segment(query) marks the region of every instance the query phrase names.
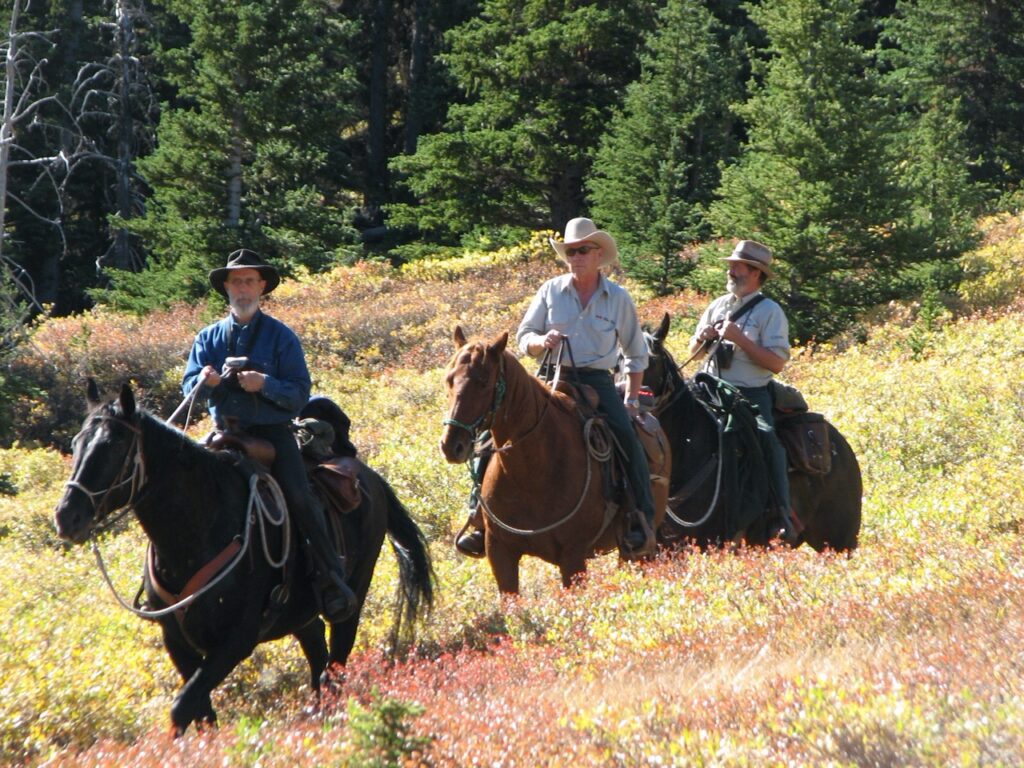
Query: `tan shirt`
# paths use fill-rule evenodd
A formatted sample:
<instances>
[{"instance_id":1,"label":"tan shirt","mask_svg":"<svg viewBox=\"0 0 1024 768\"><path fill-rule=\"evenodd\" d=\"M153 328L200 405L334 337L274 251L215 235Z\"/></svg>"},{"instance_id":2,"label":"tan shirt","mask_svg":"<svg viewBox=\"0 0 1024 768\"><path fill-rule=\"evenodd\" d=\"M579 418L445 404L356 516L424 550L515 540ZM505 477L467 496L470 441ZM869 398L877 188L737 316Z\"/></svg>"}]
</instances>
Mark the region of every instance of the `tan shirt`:
<instances>
[{"instance_id":1,"label":"tan shirt","mask_svg":"<svg viewBox=\"0 0 1024 768\"><path fill-rule=\"evenodd\" d=\"M768 349L786 361L790 356L790 346L788 332L788 321L780 305L767 297L739 319L738 323L744 335L759 345ZM732 384L743 387L758 387L767 385L774 376L771 371L753 363L745 352L736 345L731 367L719 371L714 359L707 358L704 364L705 370ZM697 329L724 319L726 315L737 310L760 293L756 291L740 299L728 293L714 300L699 320Z\"/></svg>"}]
</instances>

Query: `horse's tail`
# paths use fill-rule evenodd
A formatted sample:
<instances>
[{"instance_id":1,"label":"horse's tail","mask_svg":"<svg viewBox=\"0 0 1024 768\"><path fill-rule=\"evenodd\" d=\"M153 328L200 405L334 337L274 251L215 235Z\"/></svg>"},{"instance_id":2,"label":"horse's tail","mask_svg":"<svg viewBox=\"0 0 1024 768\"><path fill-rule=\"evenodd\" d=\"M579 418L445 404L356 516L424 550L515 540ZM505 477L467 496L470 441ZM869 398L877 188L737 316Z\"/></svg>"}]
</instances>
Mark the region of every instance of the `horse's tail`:
<instances>
[{"instance_id":1,"label":"horse's tail","mask_svg":"<svg viewBox=\"0 0 1024 768\"><path fill-rule=\"evenodd\" d=\"M422 532L388 483L382 483L387 505L387 530L399 567L399 583L396 593L396 616L391 635L391 647L397 651L402 646L411 642L414 625L417 619L433 607L435 576L426 540Z\"/></svg>"}]
</instances>

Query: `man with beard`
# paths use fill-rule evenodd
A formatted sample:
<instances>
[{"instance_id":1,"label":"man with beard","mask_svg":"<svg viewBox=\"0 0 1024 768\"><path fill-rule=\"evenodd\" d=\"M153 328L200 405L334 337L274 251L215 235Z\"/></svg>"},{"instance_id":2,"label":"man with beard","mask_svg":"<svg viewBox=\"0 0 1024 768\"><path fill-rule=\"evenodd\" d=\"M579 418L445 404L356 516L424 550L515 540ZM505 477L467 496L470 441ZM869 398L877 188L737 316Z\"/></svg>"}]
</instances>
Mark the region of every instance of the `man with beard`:
<instances>
[{"instance_id":1,"label":"man with beard","mask_svg":"<svg viewBox=\"0 0 1024 768\"><path fill-rule=\"evenodd\" d=\"M797 534L792 524L786 453L774 430L772 378L782 371L790 355L787 319L780 305L761 293L762 284L773 276L771 249L758 242L744 239L738 243L728 259L727 293L713 301L702 315L690 343L690 353L700 358L710 349L716 350L705 363L705 369L738 389L746 399L755 404L770 430L771 455L766 457L779 496L780 518L769 529L769 536L792 541Z\"/></svg>"},{"instance_id":2,"label":"man with beard","mask_svg":"<svg viewBox=\"0 0 1024 768\"><path fill-rule=\"evenodd\" d=\"M219 429L237 428L273 443L276 455L270 472L282 490L290 515L300 530L304 547L312 562L314 586L323 616L331 623L341 622L353 615L359 604L345 580L341 561L331 545L324 509L312 492L291 423L308 400L312 384L299 338L286 324L261 311L261 299L278 287L279 273L252 251L244 248L231 253L226 266L209 272L210 285L229 302L230 315L198 332L191 350L181 386L187 397L198 387L204 387L211 415Z\"/></svg>"}]
</instances>

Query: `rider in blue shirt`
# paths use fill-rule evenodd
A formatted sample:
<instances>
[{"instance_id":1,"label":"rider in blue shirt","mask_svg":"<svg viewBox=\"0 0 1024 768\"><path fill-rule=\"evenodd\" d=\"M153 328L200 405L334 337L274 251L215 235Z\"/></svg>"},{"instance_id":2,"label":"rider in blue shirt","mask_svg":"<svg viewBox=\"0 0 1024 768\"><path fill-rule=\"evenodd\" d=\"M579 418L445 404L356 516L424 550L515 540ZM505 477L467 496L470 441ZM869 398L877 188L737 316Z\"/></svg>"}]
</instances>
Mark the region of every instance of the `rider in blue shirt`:
<instances>
[{"instance_id":1,"label":"rider in blue shirt","mask_svg":"<svg viewBox=\"0 0 1024 768\"><path fill-rule=\"evenodd\" d=\"M281 488L290 513L300 531L315 570L314 583L325 618L334 624L350 617L357 608L357 598L345 582L341 562L331 544L323 508L309 486L305 467L291 424L309 398L311 382L301 345L295 333L288 326L259 310L261 297L271 292L280 283L277 270L247 248L231 253L226 267L209 272L211 286L229 300L230 316L201 330L193 343L181 386L187 397L198 386L206 386L209 410L219 428L238 428L272 443L276 454L271 473ZM229 358L244 358L237 367L229 366Z\"/></svg>"}]
</instances>

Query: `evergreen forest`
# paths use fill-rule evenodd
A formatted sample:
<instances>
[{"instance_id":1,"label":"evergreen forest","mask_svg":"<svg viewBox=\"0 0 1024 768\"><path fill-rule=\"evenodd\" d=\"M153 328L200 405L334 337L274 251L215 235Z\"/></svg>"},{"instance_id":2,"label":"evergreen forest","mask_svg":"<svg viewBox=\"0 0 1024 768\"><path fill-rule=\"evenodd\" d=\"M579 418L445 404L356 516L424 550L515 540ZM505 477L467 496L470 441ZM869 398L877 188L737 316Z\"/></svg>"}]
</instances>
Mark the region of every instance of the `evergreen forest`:
<instances>
[{"instance_id":1,"label":"evergreen forest","mask_svg":"<svg viewBox=\"0 0 1024 768\"><path fill-rule=\"evenodd\" d=\"M524 243L535 231L560 231L569 217L588 215L617 237L626 274L661 295L711 288L701 262L718 257L738 238L760 239L774 248L781 276L771 289L790 315L795 341L827 338L854 325L865 308L926 291L952 291L962 276L956 258L978 243L977 217L1018 205L1024 165L1024 7L1007 0L451 0L12 0L2 14L6 60L0 163L2 218L0 329L5 350L16 345L33 316L64 316L100 304L140 313L202 298L208 272L241 244L258 251L290 276L321 273L366 259L402 263Z\"/></svg>"}]
</instances>

